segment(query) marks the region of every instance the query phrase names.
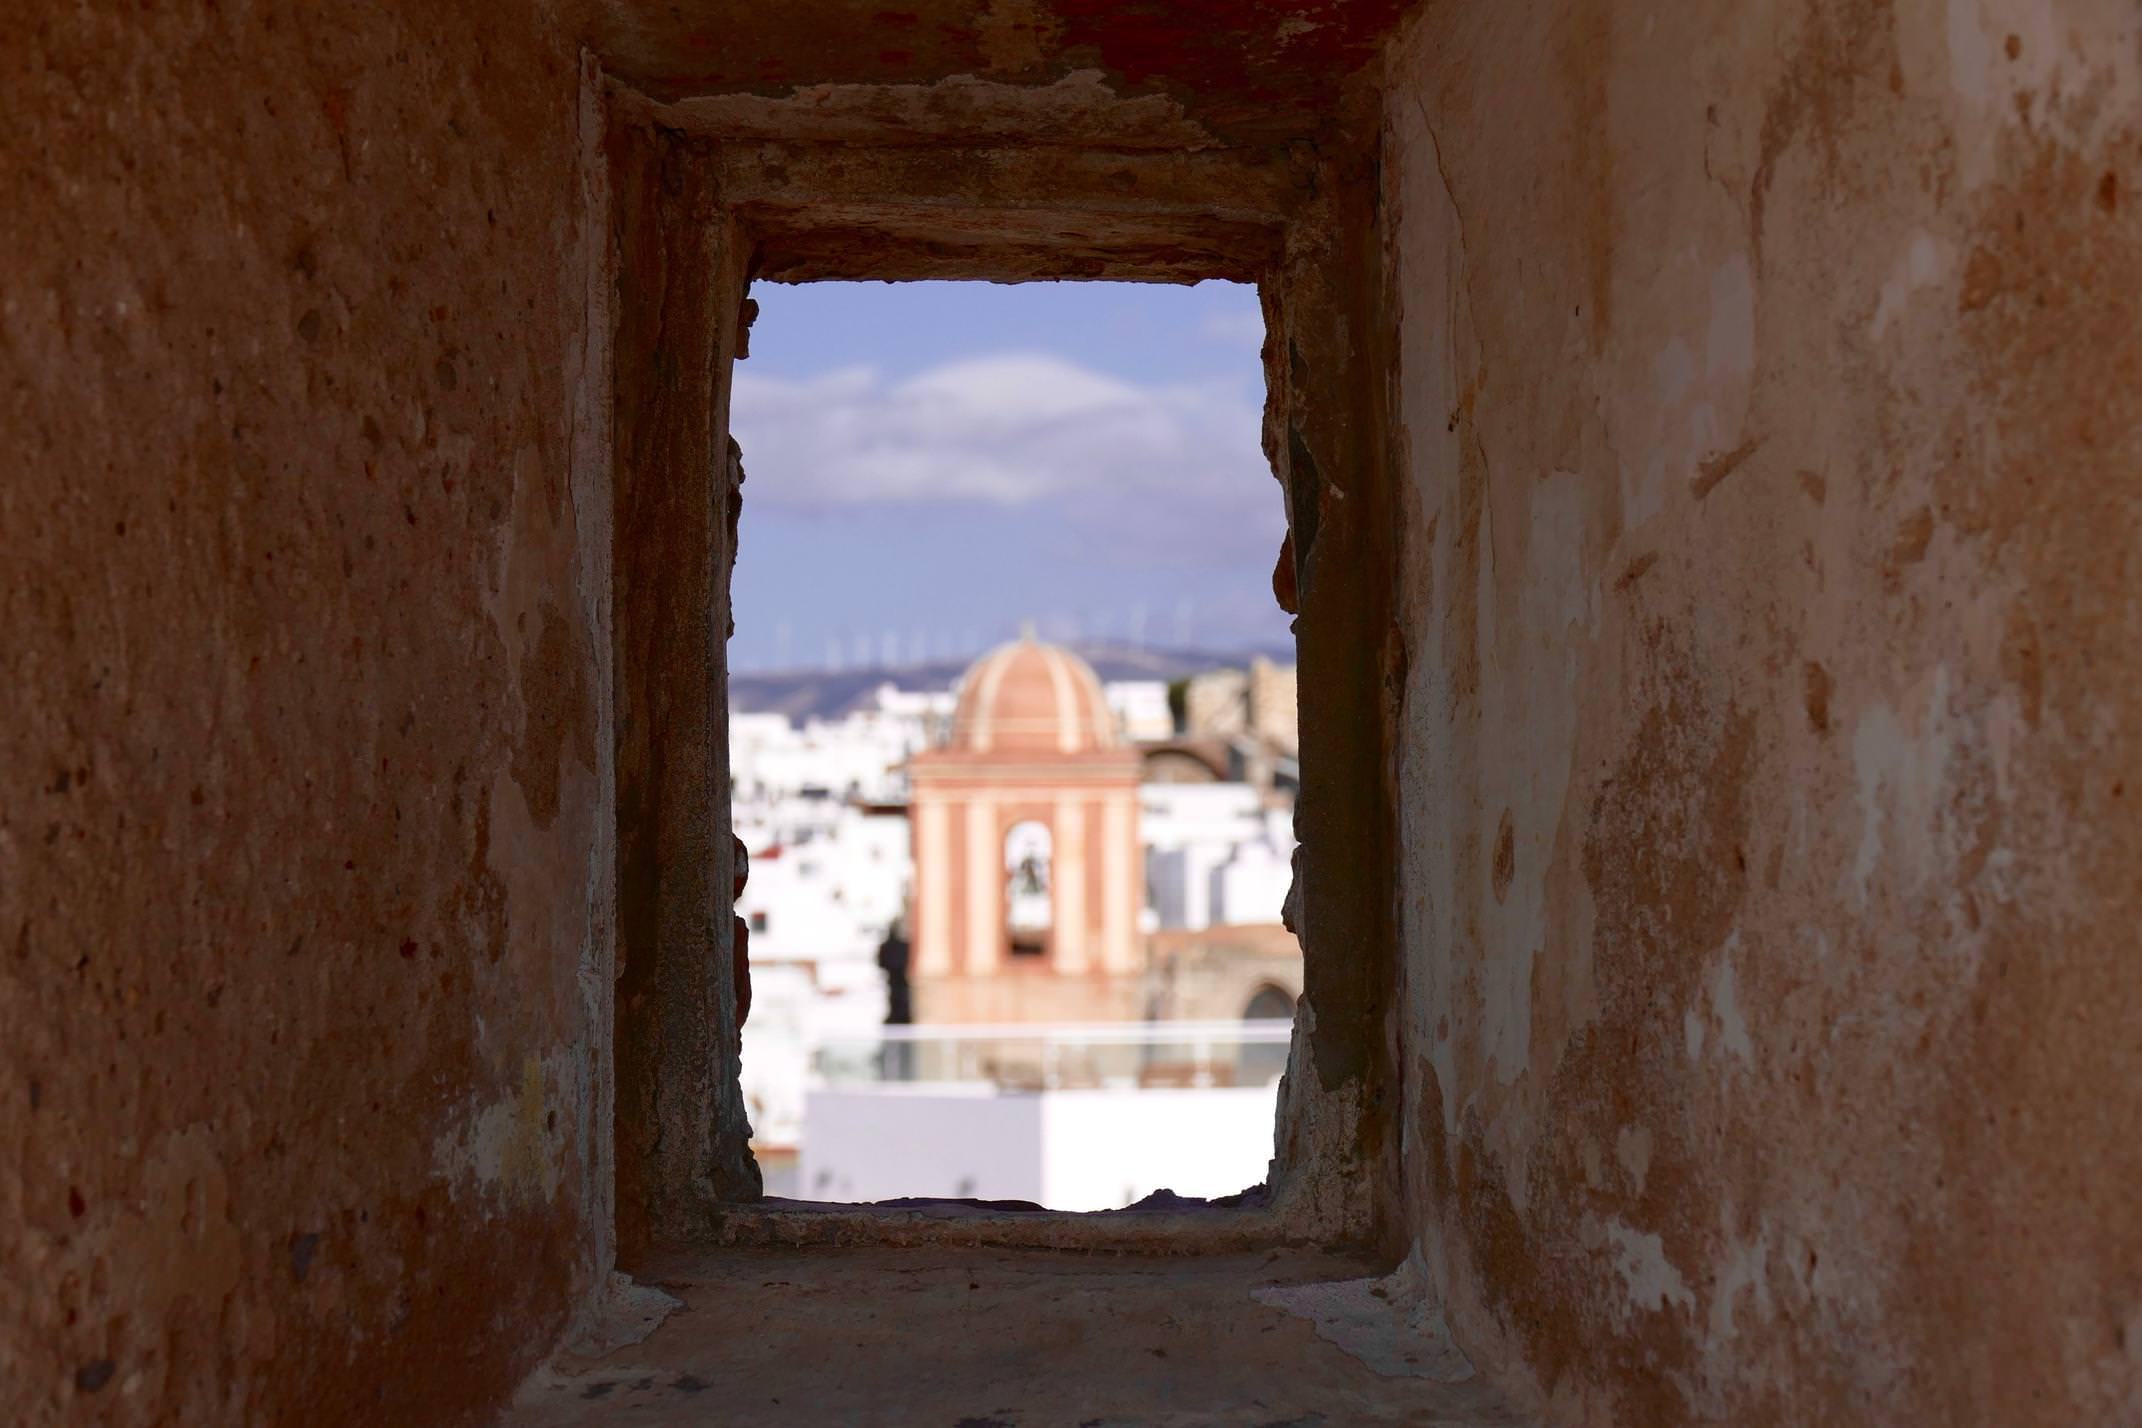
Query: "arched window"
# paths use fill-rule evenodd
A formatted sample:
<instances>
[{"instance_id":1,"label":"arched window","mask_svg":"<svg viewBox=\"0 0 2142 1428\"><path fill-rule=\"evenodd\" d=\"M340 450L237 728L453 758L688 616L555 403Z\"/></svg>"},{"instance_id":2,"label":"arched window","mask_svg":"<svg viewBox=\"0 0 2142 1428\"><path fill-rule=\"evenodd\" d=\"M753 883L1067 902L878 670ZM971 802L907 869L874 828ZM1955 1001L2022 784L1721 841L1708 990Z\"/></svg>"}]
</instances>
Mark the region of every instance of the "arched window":
<instances>
[{"instance_id":1,"label":"arched window","mask_svg":"<svg viewBox=\"0 0 2142 1428\"><path fill-rule=\"evenodd\" d=\"M1011 953L1016 956L1045 956L1053 923L1053 838L1047 824L1031 820L1015 824L1006 835L1004 850L1006 881L1006 914Z\"/></svg>"},{"instance_id":2,"label":"arched window","mask_svg":"<svg viewBox=\"0 0 2142 1428\"><path fill-rule=\"evenodd\" d=\"M1286 1069L1289 1049L1286 1042L1244 1042L1238 1050L1236 1074L1238 1084L1251 1085L1267 1083L1280 1077ZM1242 1019L1247 1023L1265 1025L1275 1022L1291 1022L1295 1013L1295 999L1279 986L1265 984L1254 993L1244 1010Z\"/></svg>"}]
</instances>

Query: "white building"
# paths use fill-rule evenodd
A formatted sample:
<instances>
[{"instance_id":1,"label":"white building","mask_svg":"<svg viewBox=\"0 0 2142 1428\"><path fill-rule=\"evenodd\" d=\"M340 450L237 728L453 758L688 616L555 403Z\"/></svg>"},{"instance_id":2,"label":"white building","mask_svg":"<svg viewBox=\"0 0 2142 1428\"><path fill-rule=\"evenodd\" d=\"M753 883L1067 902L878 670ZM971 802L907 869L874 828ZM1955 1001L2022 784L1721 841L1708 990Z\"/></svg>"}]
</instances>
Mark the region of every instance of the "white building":
<instances>
[{"instance_id":1,"label":"white building","mask_svg":"<svg viewBox=\"0 0 2142 1428\"><path fill-rule=\"evenodd\" d=\"M880 813L825 797L792 797L770 805L756 822L737 826L752 856L750 878L737 910L751 930L753 1009L743 1031L742 1085L757 1140L768 1145L794 1145L801 1132L810 1049L830 1039L868 1034L884 1023L888 1008L887 986L876 959L879 945L902 909L912 869L905 812Z\"/></svg>"},{"instance_id":2,"label":"white building","mask_svg":"<svg viewBox=\"0 0 2142 1428\"><path fill-rule=\"evenodd\" d=\"M1125 737L1135 742L1169 739L1175 732L1175 722L1168 698L1168 686L1163 680L1107 682L1103 687L1104 698L1121 725Z\"/></svg>"},{"instance_id":3,"label":"white building","mask_svg":"<svg viewBox=\"0 0 2142 1428\"><path fill-rule=\"evenodd\" d=\"M1195 930L1213 926L1277 922L1290 883L1293 840L1290 811L1268 808L1256 788L1239 782L1204 784L1146 784L1141 789L1141 832L1146 848L1148 898L1159 929Z\"/></svg>"},{"instance_id":4,"label":"white building","mask_svg":"<svg viewBox=\"0 0 2142 1428\"><path fill-rule=\"evenodd\" d=\"M875 692L869 705L836 720L813 719L799 727L779 713L732 713L730 721L731 775L739 809L812 791L870 802L895 802L905 797L904 763L912 754L929 745L938 726L950 715L952 696L945 692L909 693L886 683Z\"/></svg>"},{"instance_id":5,"label":"white building","mask_svg":"<svg viewBox=\"0 0 2142 1428\"><path fill-rule=\"evenodd\" d=\"M875 1030L887 1015L887 988L877 962L878 947L903 908L913 876L903 770L907 756L926 745L950 706L949 694L902 692L887 684L875 693L869 706L836 720L812 720L799 728L783 715L731 713L732 826L751 857L750 879L736 909L751 929L753 1009L743 1033L742 1085L758 1142L792 1146L800 1135L811 1047Z\"/></svg>"},{"instance_id":6,"label":"white building","mask_svg":"<svg viewBox=\"0 0 2142 1428\"><path fill-rule=\"evenodd\" d=\"M1285 1021L1220 1021L891 1028L881 1037L830 1047L808 1096L808 1134L802 1148L798 1192L811 1199L857 1201L909 1196L1024 1200L1068 1211L1126 1207L1159 1190L1203 1198L1231 1195L1266 1179L1278 1082L1291 1029Z\"/></svg>"},{"instance_id":7,"label":"white building","mask_svg":"<svg viewBox=\"0 0 2142 1428\"><path fill-rule=\"evenodd\" d=\"M1277 1085L1183 1089L1078 1089L1006 1094L986 1084L943 1083L913 1086L834 1087L809 1093L810 1136L803 1147L799 1188L806 1199L862 1202L908 1196L1020 1200L1068 1211L1118 1210L1158 1190L1206 1198L1235 1194L1265 1180L1271 1151Z\"/></svg>"},{"instance_id":8,"label":"white building","mask_svg":"<svg viewBox=\"0 0 2142 1428\"><path fill-rule=\"evenodd\" d=\"M878 942L901 911L913 871L905 811L879 812L870 806L805 797L783 800L748 826L739 821L737 831L751 855L749 883L737 906L752 930L752 963L841 961L874 958Z\"/></svg>"}]
</instances>

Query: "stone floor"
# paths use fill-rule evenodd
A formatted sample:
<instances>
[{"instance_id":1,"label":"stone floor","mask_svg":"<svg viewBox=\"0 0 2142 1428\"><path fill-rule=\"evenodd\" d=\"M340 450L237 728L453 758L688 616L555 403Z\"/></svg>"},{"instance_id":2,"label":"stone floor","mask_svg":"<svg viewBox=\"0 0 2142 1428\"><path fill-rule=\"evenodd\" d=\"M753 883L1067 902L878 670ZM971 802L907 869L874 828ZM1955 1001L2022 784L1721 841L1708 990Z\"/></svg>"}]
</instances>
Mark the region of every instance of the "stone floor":
<instances>
[{"instance_id":1,"label":"stone floor","mask_svg":"<svg viewBox=\"0 0 2142 1428\"><path fill-rule=\"evenodd\" d=\"M937 1249L720 1250L667 1258L648 1267L582 1344L531 1379L506 1421L517 1428L636 1428L640 1425L927 1425L931 1428L1114 1428L1131 1425L1327 1425L1396 1423L1488 1428L1522 1425L1471 1372L1409 1268L1380 1280L1361 1262L1294 1251L1164 1259L1053 1252Z\"/></svg>"}]
</instances>

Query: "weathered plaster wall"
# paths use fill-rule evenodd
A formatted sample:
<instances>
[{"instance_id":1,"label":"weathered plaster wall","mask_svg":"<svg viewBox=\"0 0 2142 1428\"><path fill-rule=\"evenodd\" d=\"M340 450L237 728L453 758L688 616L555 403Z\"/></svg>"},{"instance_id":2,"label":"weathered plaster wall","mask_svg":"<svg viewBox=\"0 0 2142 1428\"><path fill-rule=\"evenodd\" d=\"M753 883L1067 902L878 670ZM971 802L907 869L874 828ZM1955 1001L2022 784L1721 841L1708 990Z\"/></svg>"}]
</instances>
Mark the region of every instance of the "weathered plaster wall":
<instances>
[{"instance_id":1,"label":"weathered plaster wall","mask_svg":"<svg viewBox=\"0 0 2142 1428\"><path fill-rule=\"evenodd\" d=\"M388 0L357 7L35 5L0 56L0 175L7 197L0 225L0 699L0 1419L12 1423L451 1422L503 1395L602 1267L608 1218L593 1045L607 1011L607 372L591 300L603 287L578 51L541 6L463 7Z\"/></svg>"},{"instance_id":2,"label":"weathered plaster wall","mask_svg":"<svg viewBox=\"0 0 2142 1428\"><path fill-rule=\"evenodd\" d=\"M1403 847L1407 1203L1467 1345L1573 1422L2068 1425L2142 1420L2142 1043L2134 1034L2142 993L2142 667L2142 18L2126 0L1775 0L1725 7L1451 0L1429 6L1393 53L1385 132L1386 220L1397 305L1405 499Z\"/></svg>"},{"instance_id":3,"label":"weathered plaster wall","mask_svg":"<svg viewBox=\"0 0 2142 1428\"><path fill-rule=\"evenodd\" d=\"M617 252L615 564L617 875L616 1155L619 1250L630 1266L653 1245L705 1230L720 1202L756 1199L762 1190L740 1086L739 1008L732 971L733 853L728 795L726 641L736 512L728 431L729 374L737 348L748 248L721 209L708 166L673 136L638 121L618 117L607 134Z\"/></svg>"},{"instance_id":4,"label":"weathered plaster wall","mask_svg":"<svg viewBox=\"0 0 2142 1428\"><path fill-rule=\"evenodd\" d=\"M701 101L728 131L739 135L763 123L788 136L854 137L877 142L911 143L944 118L1071 145L1188 147L1214 142L1267 143L1307 136L1322 127L1342 78L1368 64L1404 7L1404 0L1188 0L1127 6L1112 0L917 0L859 7L850 0L790 0L775 12L742 0L592 0L597 45L620 78L658 99ZM1127 129L1096 111L1096 106L1137 110L1139 121Z\"/></svg>"},{"instance_id":5,"label":"weathered plaster wall","mask_svg":"<svg viewBox=\"0 0 2142 1428\"><path fill-rule=\"evenodd\" d=\"M1381 286L1375 184L1369 153L1356 149L1319 166L1313 197L1302 202L1288 231L1286 258L1262 285L1267 396L1262 444L1285 493L1289 524L1275 583L1291 595L1300 672L1302 786L1295 812L1294 878L1282 916L1303 945L1303 983L1277 1119L1273 1190L1291 1219L1332 1241L1381 1242L1393 1238L1397 1200L1392 995L1396 974L1394 809L1388 769L1394 706L1388 671L1393 661L1396 557L1386 454L1387 405L1375 377L1389 367L1389 345L1376 320Z\"/></svg>"}]
</instances>

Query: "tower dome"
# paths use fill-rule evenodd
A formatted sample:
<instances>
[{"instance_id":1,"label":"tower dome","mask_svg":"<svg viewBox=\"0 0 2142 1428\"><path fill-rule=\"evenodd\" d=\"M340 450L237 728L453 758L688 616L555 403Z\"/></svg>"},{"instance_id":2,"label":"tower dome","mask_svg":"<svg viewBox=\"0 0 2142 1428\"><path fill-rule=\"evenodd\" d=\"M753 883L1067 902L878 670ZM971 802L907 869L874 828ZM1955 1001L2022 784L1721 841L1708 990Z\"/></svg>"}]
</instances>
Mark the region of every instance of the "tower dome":
<instances>
[{"instance_id":1,"label":"tower dome","mask_svg":"<svg viewBox=\"0 0 2142 1428\"><path fill-rule=\"evenodd\" d=\"M1122 737L1093 669L1078 656L1058 646L1037 641L1029 633L984 655L970 667L962 681L950 738L951 748L975 753L1076 754L1119 747Z\"/></svg>"}]
</instances>

